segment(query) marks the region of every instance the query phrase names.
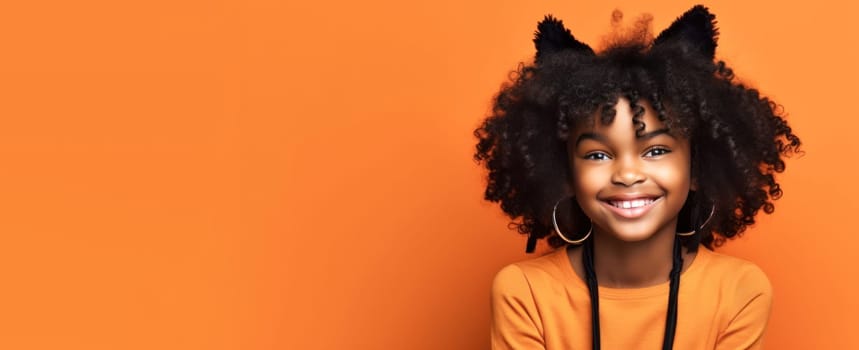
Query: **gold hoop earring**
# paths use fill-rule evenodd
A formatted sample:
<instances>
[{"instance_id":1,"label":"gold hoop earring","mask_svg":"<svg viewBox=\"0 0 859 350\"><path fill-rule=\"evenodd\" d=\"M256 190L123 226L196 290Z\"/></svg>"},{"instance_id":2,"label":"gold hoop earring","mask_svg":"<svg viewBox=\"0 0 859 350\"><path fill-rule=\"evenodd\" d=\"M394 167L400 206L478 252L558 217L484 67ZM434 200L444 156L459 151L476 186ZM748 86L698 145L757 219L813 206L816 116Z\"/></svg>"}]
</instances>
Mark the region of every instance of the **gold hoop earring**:
<instances>
[{"instance_id":1,"label":"gold hoop earring","mask_svg":"<svg viewBox=\"0 0 859 350\"><path fill-rule=\"evenodd\" d=\"M577 245L581 244L590 236L592 232L593 226L592 219L591 222L590 229L584 237L578 240L572 240L566 237L561 231L557 223L556 216L556 212L559 202L566 198L560 198L556 203L553 208L552 216L552 220L555 231L563 240L571 244Z\"/></svg>"},{"instance_id":2,"label":"gold hoop earring","mask_svg":"<svg viewBox=\"0 0 859 350\"><path fill-rule=\"evenodd\" d=\"M698 227L698 230L699 230L705 226L712 218L714 214L715 206L714 204L712 207L711 205L711 210L709 215L705 222ZM697 230L693 230L689 232L677 232L676 234L679 236L690 236L694 235L697 231Z\"/></svg>"}]
</instances>

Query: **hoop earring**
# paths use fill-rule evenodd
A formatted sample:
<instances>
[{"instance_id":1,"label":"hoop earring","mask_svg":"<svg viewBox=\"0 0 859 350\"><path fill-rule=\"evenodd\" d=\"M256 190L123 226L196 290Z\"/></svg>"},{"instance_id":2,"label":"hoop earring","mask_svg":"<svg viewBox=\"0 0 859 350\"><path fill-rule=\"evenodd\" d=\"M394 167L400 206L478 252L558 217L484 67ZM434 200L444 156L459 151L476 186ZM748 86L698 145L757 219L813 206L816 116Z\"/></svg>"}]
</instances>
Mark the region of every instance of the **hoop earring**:
<instances>
[{"instance_id":1,"label":"hoop earring","mask_svg":"<svg viewBox=\"0 0 859 350\"><path fill-rule=\"evenodd\" d=\"M593 224L591 220L590 228L586 235L582 238L578 240L572 240L566 237L561 231L557 223L556 216L556 212L558 205L562 200L566 198L566 197L559 199L556 203L553 208L552 216L552 220L555 231L563 240L571 244L578 245L584 242L592 234Z\"/></svg>"},{"instance_id":2,"label":"hoop earring","mask_svg":"<svg viewBox=\"0 0 859 350\"><path fill-rule=\"evenodd\" d=\"M715 205L713 205L712 204L710 213L708 217L703 224L702 224L698 227L698 231L699 230L703 227L711 220L713 215L714 215ZM691 236L695 234L697 230L693 229L692 231L688 232L677 232L676 234L679 236Z\"/></svg>"}]
</instances>

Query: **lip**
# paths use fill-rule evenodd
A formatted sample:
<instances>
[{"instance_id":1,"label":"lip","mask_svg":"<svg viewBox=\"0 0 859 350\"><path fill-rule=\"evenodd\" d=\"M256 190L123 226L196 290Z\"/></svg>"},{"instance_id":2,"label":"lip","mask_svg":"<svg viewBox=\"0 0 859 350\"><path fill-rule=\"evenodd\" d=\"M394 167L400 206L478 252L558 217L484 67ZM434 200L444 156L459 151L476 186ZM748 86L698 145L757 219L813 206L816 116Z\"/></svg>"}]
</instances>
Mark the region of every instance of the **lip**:
<instances>
[{"instance_id":1,"label":"lip","mask_svg":"<svg viewBox=\"0 0 859 350\"><path fill-rule=\"evenodd\" d=\"M605 201L610 201L614 200L619 201L626 201L638 199L649 198L660 198L660 195L654 195L643 193L623 193L625 194L612 195L601 199Z\"/></svg>"},{"instance_id":2,"label":"lip","mask_svg":"<svg viewBox=\"0 0 859 350\"><path fill-rule=\"evenodd\" d=\"M621 197L611 197L611 199L601 200L602 205L617 215L629 219L634 219L642 217L650 211L655 205L663 200L664 196L659 196L651 203L641 207L633 208L617 208L607 201L614 200L628 200L642 198L654 198L654 196L638 195L627 199L620 199Z\"/></svg>"}]
</instances>

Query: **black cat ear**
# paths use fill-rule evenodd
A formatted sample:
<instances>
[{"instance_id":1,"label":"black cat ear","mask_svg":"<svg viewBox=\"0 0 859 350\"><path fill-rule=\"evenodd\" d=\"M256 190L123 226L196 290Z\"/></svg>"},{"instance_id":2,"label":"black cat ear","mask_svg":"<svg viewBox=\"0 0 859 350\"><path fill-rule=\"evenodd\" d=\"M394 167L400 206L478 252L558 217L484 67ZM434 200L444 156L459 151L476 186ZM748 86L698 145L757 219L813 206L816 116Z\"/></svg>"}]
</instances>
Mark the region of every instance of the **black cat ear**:
<instances>
[{"instance_id":1,"label":"black cat ear","mask_svg":"<svg viewBox=\"0 0 859 350\"><path fill-rule=\"evenodd\" d=\"M707 8L702 5L696 5L674 21L671 25L657 36L653 43L654 47L671 43L681 43L686 46L692 48L711 60L715 57L715 51L717 43L718 30L716 26L715 15L711 14Z\"/></svg>"},{"instance_id":2,"label":"black cat ear","mask_svg":"<svg viewBox=\"0 0 859 350\"><path fill-rule=\"evenodd\" d=\"M569 49L585 54L594 55L593 50L587 45L575 39L569 30L564 27L562 21L557 19L550 15L546 15L544 19L539 24L533 40L536 48L536 61L538 61L547 54L561 51Z\"/></svg>"}]
</instances>

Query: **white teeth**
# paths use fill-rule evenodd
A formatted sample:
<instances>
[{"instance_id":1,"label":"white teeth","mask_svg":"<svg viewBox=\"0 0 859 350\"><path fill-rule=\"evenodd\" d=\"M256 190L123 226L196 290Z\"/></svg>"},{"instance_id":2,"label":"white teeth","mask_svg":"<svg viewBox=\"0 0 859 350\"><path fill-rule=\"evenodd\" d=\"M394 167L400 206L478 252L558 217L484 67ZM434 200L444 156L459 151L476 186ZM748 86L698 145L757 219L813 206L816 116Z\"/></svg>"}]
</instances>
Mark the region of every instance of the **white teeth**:
<instances>
[{"instance_id":1,"label":"white teeth","mask_svg":"<svg viewBox=\"0 0 859 350\"><path fill-rule=\"evenodd\" d=\"M640 199L642 200L622 201L612 201L610 202L613 206L626 209L632 208L636 208L648 205L652 203L655 199Z\"/></svg>"}]
</instances>

